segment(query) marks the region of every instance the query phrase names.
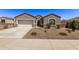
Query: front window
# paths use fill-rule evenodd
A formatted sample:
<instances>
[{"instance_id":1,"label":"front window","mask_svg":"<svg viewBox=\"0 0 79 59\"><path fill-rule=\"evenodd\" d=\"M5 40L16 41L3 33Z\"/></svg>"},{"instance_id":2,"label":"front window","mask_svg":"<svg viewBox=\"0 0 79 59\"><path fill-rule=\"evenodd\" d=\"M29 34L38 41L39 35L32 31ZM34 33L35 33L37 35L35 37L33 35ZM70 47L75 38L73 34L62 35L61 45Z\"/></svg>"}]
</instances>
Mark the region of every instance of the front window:
<instances>
[{"instance_id":1,"label":"front window","mask_svg":"<svg viewBox=\"0 0 79 59\"><path fill-rule=\"evenodd\" d=\"M49 24L54 25L55 25L55 20L53 19L49 19Z\"/></svg>"},{"instance_id":2,"label":"front window","mask_svg":"<svg viewBox=\"0 0 79 59\"><path fill-rule=\"evenodd\" d=\"M5 19L3 19L2 18L1 23L5 23Z\"/></svg>"}]
</instances>

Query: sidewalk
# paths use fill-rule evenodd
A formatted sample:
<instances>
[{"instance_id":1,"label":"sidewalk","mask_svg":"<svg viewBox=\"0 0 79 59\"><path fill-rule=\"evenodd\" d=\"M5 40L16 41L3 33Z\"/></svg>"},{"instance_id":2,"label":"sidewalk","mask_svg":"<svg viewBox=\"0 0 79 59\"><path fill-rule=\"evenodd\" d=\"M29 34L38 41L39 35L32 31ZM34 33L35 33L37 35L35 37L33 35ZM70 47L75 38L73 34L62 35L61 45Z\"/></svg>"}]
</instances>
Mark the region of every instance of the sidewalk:
<instances>
[{"instance_id":1,"label":"sidewalk","mask_svg":"<svg viewBox=\"0 0 79 59\"><path fill-rule=\"evenodd\" d=\"M20 49L27 50L78 50L79 48L79 40L65 40L51 39L0 39L0 51L1 49L4 50L15 50L13 49L18 50L22 50Z\"/></svg>"}]
</instances>

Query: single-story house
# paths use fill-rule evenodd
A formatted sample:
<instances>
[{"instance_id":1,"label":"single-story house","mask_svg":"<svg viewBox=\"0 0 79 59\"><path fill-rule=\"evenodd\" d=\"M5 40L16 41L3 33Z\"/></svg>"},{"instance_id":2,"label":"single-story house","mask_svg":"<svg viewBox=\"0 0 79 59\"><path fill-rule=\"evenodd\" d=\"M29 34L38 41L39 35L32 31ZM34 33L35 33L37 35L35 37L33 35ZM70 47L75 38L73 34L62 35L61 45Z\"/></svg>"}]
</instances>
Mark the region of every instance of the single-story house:
<instances>
[{"instance_id":1,"label":"single-story house","mask_svg":"<svg viewBox=\"0 0 79 59\"><path fill-rule=\"evenodd\" d=\"M6 17L0 17L0 29L3 28L7 27L6 28L14 27L15 22L14 18Z\"/></svg>"},{"instance_id":2,"label":"single-story house","mask_svg":"<svg viewBox=\"0 0 79 59\"><path fill-rule=\"evenodd\" d=\"M40 25L43 26L49 23L51 23L51 25L55 26L59 24L60 24L61 20L60 22L61 17L57 15L53 14L50 14L46 16L40 16L42 15L34 16L26 13L22 13L24 14L21 14L15 17L15 20L16 24L26 25L31 26L36 26Z\"/></svg>"},{"instance_id":3,"label":"single-story house","mask_svg":"<svg viewBox=\"0 0 79 59\"><path fill-rule=\"evenodd\" d=\"M14 23L14 19L13 18L5 17L0 17L0 24L6 24L4 23L8 24L6 23L12 23L10 24Z\"/></svg>"}]
</instances>

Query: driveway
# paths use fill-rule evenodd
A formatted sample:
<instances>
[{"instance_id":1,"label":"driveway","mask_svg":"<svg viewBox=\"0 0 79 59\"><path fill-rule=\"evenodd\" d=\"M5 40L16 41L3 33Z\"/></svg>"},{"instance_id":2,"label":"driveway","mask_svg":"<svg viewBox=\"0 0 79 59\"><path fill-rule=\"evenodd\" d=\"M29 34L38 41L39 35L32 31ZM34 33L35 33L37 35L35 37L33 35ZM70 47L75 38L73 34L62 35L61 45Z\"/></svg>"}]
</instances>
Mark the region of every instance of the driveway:
<instances>
[{"instance_id":1,"label":"driveway","mask_svg":"<svg viewBox=\"0 0 79 59\"><path fill-rule=\"evenodd\" d=\"M20 25L17 27L8 29L2 30L0 30L0 38L21 38L28 32L33 28L30 26L24 25Z\"/></svg>"}]
</instances>

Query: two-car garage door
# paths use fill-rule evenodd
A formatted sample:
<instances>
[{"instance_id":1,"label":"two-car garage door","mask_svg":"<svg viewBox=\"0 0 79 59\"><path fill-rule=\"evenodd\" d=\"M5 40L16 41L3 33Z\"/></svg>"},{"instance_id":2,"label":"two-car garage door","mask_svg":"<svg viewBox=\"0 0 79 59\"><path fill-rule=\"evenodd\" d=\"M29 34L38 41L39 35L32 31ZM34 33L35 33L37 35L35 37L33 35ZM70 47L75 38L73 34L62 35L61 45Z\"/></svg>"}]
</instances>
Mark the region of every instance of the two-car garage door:
<instances>
[{"instance_id":1,"label":"two-car garage door","mask_svg":"<svg viewBox=\"0 0 79 59\"><path fill-rule=\"evenodd\" d=\"M18 24L23 25L32 26L33 24L33 20L18 20Z\"/></svg>"}]
</instances>

